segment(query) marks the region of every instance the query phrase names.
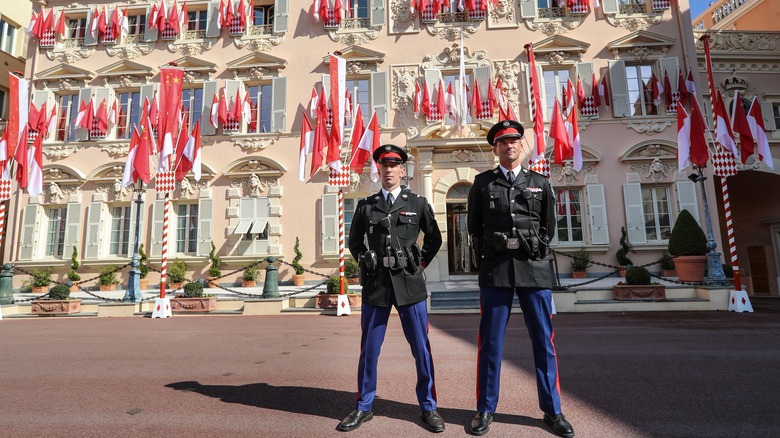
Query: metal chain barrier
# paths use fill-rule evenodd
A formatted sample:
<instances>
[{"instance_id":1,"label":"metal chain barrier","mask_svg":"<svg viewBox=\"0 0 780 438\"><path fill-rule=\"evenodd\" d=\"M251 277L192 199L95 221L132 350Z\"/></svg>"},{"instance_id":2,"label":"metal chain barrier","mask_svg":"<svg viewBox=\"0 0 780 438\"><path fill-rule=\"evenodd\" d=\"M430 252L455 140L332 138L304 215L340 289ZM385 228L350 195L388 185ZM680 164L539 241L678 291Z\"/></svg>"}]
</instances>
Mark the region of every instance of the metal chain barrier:
<instances>
[{"instance_id":1,"label":"metal chain barrier","mask_svg":"<svg viewBox=\"0 0 780 438\"><path fill-rule=\"evenodd\" d=\"M115 299L103 297L97 295L81 286L82 284L91 282L100 278L101 274L91 278L71 283L79 288L79 290L99 300L109 302L122 302L122 299ZM114 269L105 272L101 275L107 275L116 273L132 265L131 262L124 265L115 267ZM37 297L22 299L14 299L14 303L27 302L40 299L48 296L49 292ZM36 277L35 274L14 264L13 269L31 277ZM68 286L67 281L63 282L52 280L51 284Z\"/></svg>"}]
</instances>

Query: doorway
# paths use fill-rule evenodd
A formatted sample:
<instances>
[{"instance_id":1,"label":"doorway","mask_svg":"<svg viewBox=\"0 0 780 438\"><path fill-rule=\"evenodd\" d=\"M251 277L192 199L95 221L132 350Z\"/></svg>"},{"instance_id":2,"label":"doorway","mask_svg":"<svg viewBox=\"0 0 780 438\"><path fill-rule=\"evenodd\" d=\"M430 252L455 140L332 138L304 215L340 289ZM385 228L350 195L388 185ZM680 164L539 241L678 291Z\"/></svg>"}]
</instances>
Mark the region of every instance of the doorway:
<instances>
[{"instance_id":1,"label":"doorway","mask_svg":"<svg viewBox=\"0 0 780 438\"><path fill-rule=\"evenodd\" d=\"M467 220L468 208L467 199L471 184L457 184L451 188L447 194L447 240L449 259L449 271L450 275L473 275L479 273L472 264L471 255L470 236L468 232L468 225Z\"/></svg>"}]
</instances>

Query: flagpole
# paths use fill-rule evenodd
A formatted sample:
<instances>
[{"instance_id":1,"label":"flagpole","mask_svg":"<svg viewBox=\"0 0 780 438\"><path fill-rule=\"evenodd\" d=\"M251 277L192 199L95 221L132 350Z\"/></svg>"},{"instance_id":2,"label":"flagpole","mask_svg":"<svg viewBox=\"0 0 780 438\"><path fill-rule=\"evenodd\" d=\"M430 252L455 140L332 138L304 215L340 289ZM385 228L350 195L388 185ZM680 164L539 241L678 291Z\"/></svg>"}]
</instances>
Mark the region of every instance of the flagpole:
<instances>
[{"instance_id":1,"label":"flagpole","mask_svg":"<svg viewBox=\"0 0 780 438\"><path fill-rule=\"evenodd\" d=\"M170 197L169 192L165 192L164 197L164 210L163 221L162 242L161 265L160 294L160 298L166 298L167 265L168 251L168 236L170 213Z\"/></svg>"},{"instance_id":2,"label":"flagpole","mask_svg":"<svg viewBox=\"0 0 780 438\"><path fill-rule=\"evenodd\" d=\"M344 236L345 232L343 192L343 189L339 186L338 197L339 232L339 279L340 295L345 295L345 279L344 264L345 242Z\"/></svg>"}]
</instances>

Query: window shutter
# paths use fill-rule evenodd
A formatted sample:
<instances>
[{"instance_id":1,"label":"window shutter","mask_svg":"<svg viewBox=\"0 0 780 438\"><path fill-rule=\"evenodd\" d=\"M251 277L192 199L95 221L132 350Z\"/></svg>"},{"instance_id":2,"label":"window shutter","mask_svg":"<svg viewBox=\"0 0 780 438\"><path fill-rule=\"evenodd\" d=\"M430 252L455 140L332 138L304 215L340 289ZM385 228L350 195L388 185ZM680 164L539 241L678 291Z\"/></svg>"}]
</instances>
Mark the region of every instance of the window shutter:
<instances>
[{"instance_id":1,"label":"window shutter","mask_svg":"<svg viewBox=\"0 0 780 438\"><path fill-rule=\"evenodd\" d=\"M385 0L370 0L371 6L369 21L370 26L382 26L386 24Z\"/></svg>"},{"instance_id":2,"label":"window shutter","mask_svg":"<svg viewBox=\"0 0 780 438\"><path fill-rule=\"evenodd\" d=\"M474 67L474 76L476 79L479 86L480 97L483 101L488 99L488 87L490 84L491 78L489 65L483 67ZM471 110L476 114L478 113L478 109ZM492 118L493 114L489 114L488 118ZM470 88L474 84L469 84ZM455 93L458 95L461 93Z\"/></svg>"},{"instance_id":3,"label":"window shutter","mask_svg":"<svg viewBox=\"0 0 780 438\"><path fill-rule=\"evenodd\" d=\"M520 18L535 18L537 15L537 9L538 5L537 4L538 0L520 0Z\"/></svg>"},{"instance_id":4,"label":"window shutter","mask_svg":"<svg viewBox=\"0 0 780 438\"><path fill-rule=\"evenodd\" d=\"M643 210L642 199L641 185L637 183L623 184L624 201L626 216L626 224L629 242L633 244L646 243L647 241L645 230L644 214Z\"/></svg>"},{"instance_id":5,"label":"window shutter","mask_svg":"<svg viewBox=\"0 0 780 438\"><path fill-rule=\"evenodd\" d=\"M80 234L81 203L71 202L67 204L66 222L65 229L63 258L69 257L72 252L72 247L78 247Z\"/></svg>"},{"instance_id":6,"label":"window shutter","mask_svg":"<svg viewBox=\"0 0 780 438\"><path fill-rule=\"evenodd\" d=\"M580 62L576 64L576 73L582 81L584 91L586 95L590 95L592 88L593 66L592 62Z\"/></svg>"},{"instance_id":7,"label":"window shutter","mask_svg":"<svg viewBox=\"0 0 780 438\"><path fill-rule=\"evenodd\" d=\"M275 14L274 21L274 26L273 31L276 33L288 32L289 8L289 0L275 0L274 13Z\"/></svg>"},{"instance_id":8,"label":"window shutter","mask_svg":"<svg viewBox=\"0 0 780 438\"><path fill-rule=\"evenodd\" d=\"M243 89L243 82L240 80L227 80L225 83L225 96L228 107L228 114L230 114L232 108L235 100L237 91ZM242 127L243 126L239 126L239 132L243 132ZM242 121L241 125L245 125L245 121Z\"/></svg>"},{"instance_id":9,"label":"window shutter","mask_svg":"<svg viewBox=\"0 0 780 438\"><path fill-rule=\"evenodd\" d=\"M90 30L93 16L95 11L91 10L87 11L86 24L86 28L83 45L86 46L93 46L97 45L97 39L91 35Z\"/></svg>"},{"instance_id":10,"label":"window shutter","mask_svg":"<svg viewBox=\"0 0 780 438\"><path fill-rule=\"evenodd\" d=\"M590 228L591 244L609 244L609 231L607 217L607 211L605 201L604 186L601 184L591 184L586 186L586 192L588 201L588 205Z\"/></svg>"},{"instance_id":11,"label":"window shutter","mask_svg":"<svg viewBox=\"0 0 780 438\"><path fill-rule=\"evenodd\" d=\"M631 110L628 98L628 83L625 68L625 62L621 60L616 61L609 61L609 70L611 93L611 98L614 117L627 117L631 115Z\"/></svg>"},{"instance_id":12,"label":"window shutter","mask_svg":"<svg viewBox=\"0 0 780 438\"><path fill-rule=\"evenodd\" d=\"M142 85L140 88L140 110L142 110L145 104L147 99L151 102L154 97L155 88L155 84L149 84L147 85Z\"/></svg>"},{"instance_id":13,"label":"window shutter","mask_svg":"<svg viewBox=\"0 0 780 438\"><path fill-rule=\"evenodd\" d=\"M152 28L147 21L145 28L144 35L144 42L153 42L157 40L158 36L158 32L157 28ZM146 7L146 14L147 20L150 16L151 12L151 6Z\"/></svg>"},{"instance_id":14,"label":"window shutter","mask_svg":"<svg viewBox=\"0 0 780 438\"><path fill-rule=\"evenodd\" d=\"M601 5L602 3L602 10L604 14L615 14L619 13L619 11L618 0L602 0Z\"/></svg>"},{"instance_id":15,"label":"window shutter","mask_svg":"<svg viewBox=\"0 0 780 438\"><path fill-rule=\"evenodd\" d=\"M678 208L678 212L684 210L688 210L698 223L700 220L697 198L695 183L688 181L680 181L675 183L677 194Z\"/></svg>"},{"instance_id":16,"label":"window shutter","mask_svg":"<svg viewBox=\"0 0 780 438\"><path fill-rule=\"evenodd\" d=\"M760 103L762 114L764 121L764 126L767 131L773 131L778 129L775 122L773 106L773 102L768 101L764 101Z\"/></svg>"},{"instance_id":17,"label":"window shutter","mask_svg":"<svg viewBox=\"0 0 780 438\"><path fill-rule=\"evenodd\" d=\"M273 132L285 132L286 128L286 77L280 77L272 79L272 95L271 99L272 113L271 125L270 130Z\"/></svg>"},{"instance_id":18,"label":"window shutter","mask_svg":"<svg viewBox=\"0 0 780 438\"><path fill-rule=\"evenodd\" d=\"M206 81L203 85L203 97L201 113L202 115L200 129L200 134L208 136L215 135L216 131L216 127L211 124L211 108L214 96L217 92L218 85L217 81Z\"/></svg>"},{"instance_id":19,"label":"window shutter","mask_svg":"<svg viewBox=\"0 0 780 438\"><path fill-rule=\"evenodd\" d=\"M153 257L160 257L162 254L162 234L163 226L164 204L163 200L154 201L152 215L152 222L150 244L148 250L148 254Z\"/></svg>"},{"instance_id":20,"label":"window shutter","mask_svg":"<svg viewBox=\"0 0 780 438\"><path fill-rule=\"evenodd\" d=\"M387 79L387 72L375 72L371 74L371 94L370 98L373 109L376 111L378 124L383 127L387 127L389 122L388 117Z\"/></svg>"},{"instance_id":21,"label":"window shutter","mask_svg":"<svg viewBox=\"0 0 780 438\"><path fill-rule=\"evenodd\" d=\"M321 85L323 89L323 93L326 99L329 99L329 85L330 83L329 74L323 74L322 77L321 81Z\"/></svg>"},{"instance_id":22,"label":"window shutter","mask_svg":"<svg viewBox=\"0 0 780 438\"><path fill-rule=\"evenodd\" d=\"M19 260L32 260L34 255L35 239L36 234L35 229L39 219L40 208L39 204L29 204L24 209L24 218L22 224L21 241L19 251Z\"/></svg>"},{"instance_id":23,"label":"window shutter","mask_svg":"<svg viewBox=\"0 0 780 438\"><path fill-rule=\"evenodd\" d=\"M210 252L211 248L213 215L213 199L199 199L198 206L199 221L198 228L198 239L197 256L207 256Z\"/></svg>"},{"instance_id":24,"label":"window shutter","mask_svg":"<svg viewBox=\"0 0 780 438\"><path fill-rule=\"evenodd\" d=\"M41 110L44 103L46 103L46 112L48 113L44 115L48 118L55 102L55 98L53 92L47 89L45 90L37 90L33 92L32 101L35 105L38 110ZM53 138L55 132L47 132L47 137L43 139L46 140ZM4 109L0 106L0 113Z\"/></svg>"},{"instance_id":25,"label":"window shutter","mask_svg":"<svg viewBox=\"0 0 780 438\"><path fill-rule=\"evenodd\" d=\"M245 224L249 222L246 231L242 232L239 238L239 254L242 255L253 254L253 247L252 242L244 238L246 234L251 228L251 222L256 216L256 209L255 198L241 198L239 205L239 224Z\"/></svg>"},{"instance_id":26,"label":"window shutter","mask_svg":"<svg viewBox=\"0 0 780 438\"><path fill-rule=\"evenodd\" d=\"M90 87L79 89L79 100L78 104L79 108L80 108L82 100L87 106L91 99L93 89ZM88 130L81 128L77 128L75 125L75 120L71 121L72 126L71 129L76 129L76 141L87 141L89 133Z\"/></svg>"},{"instance_id":27,"label":"window shutter","mask_svg":"<svg viewBox=\"0 0 780 438\"><path fill-rule=\"evenodd\" d=\"M87 215L87 227L86 240L84 252L84 259L97 259L100 253L99 248L101 221L103 214L104 204L101 202L94 202L89 204Z\"/></svg>"},{"instance_id":28,"label":"window shutter","mask_svg":"<svg viewBox=\"0 0 780 438\"><path fill-rule=\"evenodd\" d=\"M94 93L93 102L95 113L97 114L98 109L105 98L107 108L106 106L107 115L110 110L111 106L111 97L113 94L113 89L106 87L94 87ZM110 138L111 132L111 126L109 126L106 133L106 138Z\"/></svg>"},{"instance_id":29,"label":"window shutter","mask_svg":"<svg viewBox=\"0 0 780 438\"><path fill-rule=\"evenodd\" d=\"M141 214L139 219L137 212L137 206L135 200L131 201L130 209L131 213L130 216L130 239L128 247L128 251L127 256L132 257L133 256L136 239L135 230L136 224L136 220L140 221L138 225L139 229L139 233L138 240L139 245L144 242L144 223L143 204Z\"/></svg>"},{"instance_id":30,"label":"window shutter","mask_svg":"<svg viewBox=\"0 0 780 438\"><path fill-rule=\"evenodd\" d=\"M322 251L323 255L337 255L339 250L338 231L339 227L338 218L338 194L323 194L321 200L322 247Z\"/></svg>"},{"instance_id":31,"label":"window shutter","mask_svg":"<svg viewBox=\"0 0 780 438\"><path fill-rule=\"evenodd\" d=\"M660 71L658 75L658 79L663 87L664 85L665 87L664 74L668 75L670 84L672 89L670 92L674 92L678 91L676 86L677 82L679 61L677 57L668 57L659 59ZM666 96L661 97L663 103L659 106L666 110Z\"/></svg>"}]
</instances>

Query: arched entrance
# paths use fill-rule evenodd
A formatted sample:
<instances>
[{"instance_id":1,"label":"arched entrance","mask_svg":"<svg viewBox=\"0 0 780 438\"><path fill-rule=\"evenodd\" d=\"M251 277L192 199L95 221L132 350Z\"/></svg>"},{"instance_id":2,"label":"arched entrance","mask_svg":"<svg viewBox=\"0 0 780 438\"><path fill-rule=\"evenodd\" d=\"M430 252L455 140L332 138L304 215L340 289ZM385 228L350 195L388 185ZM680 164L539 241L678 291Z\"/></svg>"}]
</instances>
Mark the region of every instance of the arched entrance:
<instances>
[{"instance_id":1,"label":"arched entrance","mask_svg":"<svg viewBox=\"0 0 780 438\"><path fill-rule=\"evenodd\" d=\"M447 231L448 259L450 275L459 275L476 274L477 270L473 266L471 260L471 251L467 220L468 206L467 199L471 184L465 183L459 183L454 185L447 191L446 198Z\"/></svg>"}]
</instances>

